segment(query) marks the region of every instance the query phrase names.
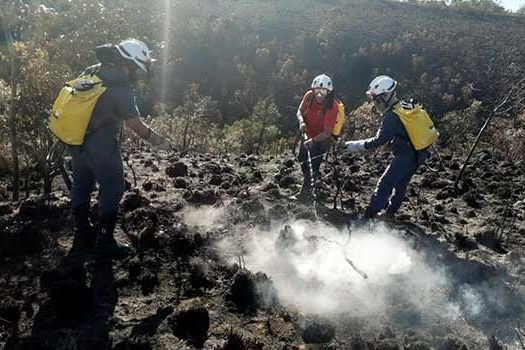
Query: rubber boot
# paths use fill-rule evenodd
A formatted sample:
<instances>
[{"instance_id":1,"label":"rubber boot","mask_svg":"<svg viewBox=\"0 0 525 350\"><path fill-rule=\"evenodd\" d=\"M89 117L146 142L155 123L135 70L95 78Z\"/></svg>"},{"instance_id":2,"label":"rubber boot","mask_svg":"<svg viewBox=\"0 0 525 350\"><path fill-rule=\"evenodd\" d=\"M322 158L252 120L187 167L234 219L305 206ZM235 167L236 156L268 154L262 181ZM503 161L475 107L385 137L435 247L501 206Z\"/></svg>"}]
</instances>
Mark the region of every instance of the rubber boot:
<instances>
[{"instance_id":1,"label":"rubber boot","mask_svg":"<svg viewBox=\"0 0 525 350\"><path fill-rule=\"evenodd\" d=\"M394 223L395 221L395 213L387 210L382 213L378 214L376 217L377 220L380 221L388 223Z\"/></svg>"},{"instance_id":2,"label":"rubber boot","mask_svg":"<svg viewBox=\"0 0 525 350\"><path fill-rule=\"evenodd\" d=\"M307 202L311 199L312 195L311 190L311 182L310 178L305 177L300 191L289 198L300 202Z\"/></svg>"},{"instance_id":3,"label":"rubber boot","mask_svg":"<svg viewBox=\"0 0 525 350\"><path fill-rule=\"evenodd\" d=\"M128 245L118 243L114 237L114 233L117 220L117 213L114 214L101 216L99 219L99 229L96 250L96 254L97 258L107 258L117 260L123 259L129 256L132 252L132 248Z\"/></svg>"},{"instance_id":4,"label":"rubber boot","mask_svg":"<svg viewBox=\"0 0 525 350\"><path fill-rule=\"evenodd\" d=\"M74 225L74 235L72 247L66 256L62 259L61 263L62 267L67 268L71 267L73 268L84 263L87 257L94 249L96 239L96 235L92 226L89 220L89 215L90 209L89 205L85 205L73 209Z\"/></svg>"}]
</instances>

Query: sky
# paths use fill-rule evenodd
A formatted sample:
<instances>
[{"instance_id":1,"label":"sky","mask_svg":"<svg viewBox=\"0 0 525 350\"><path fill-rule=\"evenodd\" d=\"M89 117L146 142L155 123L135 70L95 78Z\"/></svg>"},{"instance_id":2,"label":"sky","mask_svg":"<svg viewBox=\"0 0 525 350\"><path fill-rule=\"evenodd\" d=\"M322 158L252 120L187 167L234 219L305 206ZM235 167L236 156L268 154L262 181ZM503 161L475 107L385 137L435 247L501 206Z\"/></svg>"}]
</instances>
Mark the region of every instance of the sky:
<instances>
[{"instance_id":1,"label":"sky","mask_svg":"<svg viewBox=\"0 0 525 350\"><path fill-rule=\"evenodd\" d=\"M525 5L525 0L501 0L501 4L507 9L511 10L515 10L519 9L522 5Z\"/></svg>"}]
</instances>

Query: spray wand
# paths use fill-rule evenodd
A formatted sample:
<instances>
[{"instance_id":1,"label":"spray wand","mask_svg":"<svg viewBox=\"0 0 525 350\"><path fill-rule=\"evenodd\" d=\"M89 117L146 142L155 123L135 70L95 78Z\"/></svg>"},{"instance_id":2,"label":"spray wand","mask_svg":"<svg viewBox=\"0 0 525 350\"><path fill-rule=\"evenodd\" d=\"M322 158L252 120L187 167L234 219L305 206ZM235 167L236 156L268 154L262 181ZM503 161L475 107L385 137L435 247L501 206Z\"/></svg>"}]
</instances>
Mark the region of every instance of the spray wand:
<instances>
[{"instance_id":1,"label":"spray wand","mask_svg":"<svg viewBox=\"0 0 525 350\"><path fill-rule=\"evenodd\" d=\"M309 147L305 146L307 153L310 175L310 186L312 194L313 204L314 214L316 219L318 219L316 200L315 183L311 153ZM308 139L309 139L306 133L304 132L303 133L303 137L305 143Z\"/></svg>"}]
</instances>

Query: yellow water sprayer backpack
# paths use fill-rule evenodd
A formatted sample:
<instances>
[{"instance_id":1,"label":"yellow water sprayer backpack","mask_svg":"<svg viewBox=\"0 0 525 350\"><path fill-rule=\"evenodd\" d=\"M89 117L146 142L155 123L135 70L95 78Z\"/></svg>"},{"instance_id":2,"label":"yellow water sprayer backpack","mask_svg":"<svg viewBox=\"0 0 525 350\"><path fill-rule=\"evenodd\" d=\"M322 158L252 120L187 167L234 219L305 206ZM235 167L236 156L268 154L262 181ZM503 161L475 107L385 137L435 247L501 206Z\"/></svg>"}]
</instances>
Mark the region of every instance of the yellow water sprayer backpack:
<instances>
[{"instance_id":1,"label":"yellow water sprayer backpack","mask_svg":"<svg viewBox=\"0 0 525 350\"><path fill-rule=\"evenodd\" d=\"M66 83L55 100L49 120L49 127L53 134L63 142L70 145L82 145L83 143L94 108L99 98L107 89L104 85L102 80L96 74L96 72L92 72L83 74L79 77Z\"/></svg>"},{"instance_id":2,"label":"yellow water sprayer backpack","mask_svg":"<svg viewBox=\"0 0 525 350\"><path fill-rule=\"evenodd\" d=\"M422 150L427 148L437 141L439 134L432 120L426 111L422 107L421 105L412 101L407 102L401 101L392 108L392 110L399 118L403 124L408 134L410 140L412 144L417 151Z\"/></svg>"},{"instance_id":3,"label":"yellow water sprayer backpack","mask_svg":"<svg viewBox=\"0 0 525 350\"><path fill-rule=\"evenodd\" d=\"M345 112L345 108L343 102L339 100L335 99L338 106L338 114L336 119L336 123L334 127L331 135L337 138L340 135L346 120Z\"/></svg>"}]
</instances>

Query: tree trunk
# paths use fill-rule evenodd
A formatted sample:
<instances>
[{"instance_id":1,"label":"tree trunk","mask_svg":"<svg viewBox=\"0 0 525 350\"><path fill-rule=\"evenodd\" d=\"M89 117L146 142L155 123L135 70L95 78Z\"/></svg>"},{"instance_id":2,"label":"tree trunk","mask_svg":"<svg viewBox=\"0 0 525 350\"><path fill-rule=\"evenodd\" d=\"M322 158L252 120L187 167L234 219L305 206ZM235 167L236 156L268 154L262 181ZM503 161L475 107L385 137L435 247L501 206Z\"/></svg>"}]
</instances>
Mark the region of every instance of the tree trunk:
<instances>
[{"instance_id":1,"label":"tree trunk","mask_svg":"<svg viewBox=\"0 0 525 350\"><path fill-rule=\"evenodd\" d=\"M268 119L268 115L266 112L261 126L261 130L259 133L259 140L257 143L257 148L255 149L255 153L258 154L259 154L263 140L264 136L264 132L266 129L266 123Z\"/></svg>"},{"instance_id":2,"label":"tree trunk","mask_svg":"<svg viewBox=\"0 0 525 350\"><path fill-rule=\"evenodd\" d=\"M185 153L187 150L189 141L188 138L188 133L190 125L191 118L189 115L186 119L186 121L183 134L183 144L182 149Z\"/></svg>"},{"instance_id":3,"label":"tree trunk","mask_svg":"<svg viewBox=\"0 0 525 350\"><path fill-rule=\"evenodd\" d=\"M15 58L14 53L11 53L11 74L10 79L11 95L10 108L9 119L10 131L11 151L13 166L12 179L13 191L13 201L19 201L19 181L20 175L18 151L18 146L16 126L16 120L15 101L17 93L17 85L15 79L16 71L15 62Z\"/></svg>"}]
</instances>

